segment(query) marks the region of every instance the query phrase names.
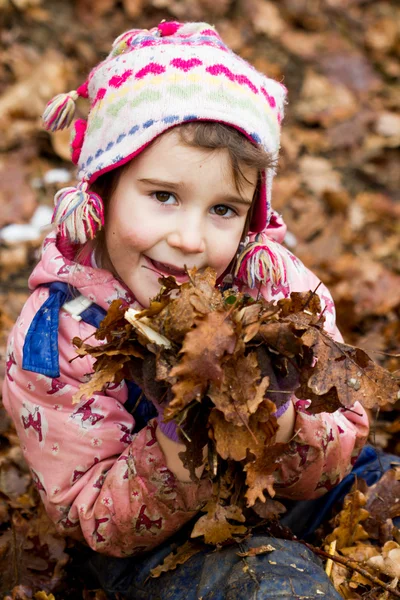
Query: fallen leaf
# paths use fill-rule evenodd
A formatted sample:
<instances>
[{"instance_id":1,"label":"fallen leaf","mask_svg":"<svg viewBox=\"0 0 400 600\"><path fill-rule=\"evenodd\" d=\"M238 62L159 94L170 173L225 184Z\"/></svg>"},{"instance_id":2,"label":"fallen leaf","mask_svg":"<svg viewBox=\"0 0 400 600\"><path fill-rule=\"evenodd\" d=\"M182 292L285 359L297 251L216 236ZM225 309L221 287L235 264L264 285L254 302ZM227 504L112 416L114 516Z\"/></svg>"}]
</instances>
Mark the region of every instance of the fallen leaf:
<instances>
[{"instance_id":1,"label":"fallen leaf","mask_svg":"<svg viewBox=\"0 0 400 600\"><path fill-rule=\"evenodd\" d=\"M24 517L18 512L14 512L12 518L12 529L0 535L0 567L2 575L0 585L0 595L4 594L18 584L36 590L45 588L48 593L57 588L64 575L63 569L69 560L69 556L64 551L66 547L66 540L58 534L54 525L46 514L43 507L38 510L37 517L28 519Z\"/></svg>"},{"instance_id":2,"label":"fallen leaf","mask_svg":"<svg viewBox=\"0 0 400 600\"><path fill-rule=\"evenodd\" d=\"M195 524L190 537L195 537L204 536L205 543L217 545L232 539L236 535L242 535L246 533L247 529L244 525L231 524L227 519L242 523L245 523L245 518L240 508L234 505L228 506L224 506L217 504L215 500L210 500L203 510L208 514L201 516Z\"/></svg>"},{"instance_id":3,"label":"fallen leaf","mask_svg":"<svg viewBox=\"0 0 400 600\"><path fill-rule=\"evenodd\" d=\"M367 565L371 566L388 576L392 578L400 579L400 545L393 541L387 541L383 547L381 556L375 556L368 559Z\"/></svg>"},{"instance_id":4,"label":"fallen leaf","mask_svg":"<svg viewBox=\"0 0 400 600\"><path fill-rule=\"evenodd\" d=\"M162 564L150 570L150 576L153 578L158 578L162 573L174 570L178 567L176 566L183 564L193 556L201 551L204 548L201 544L188 540L174 552L171 552L164 560Z\"/></svg>"},{"instance_id":5,"label":"fallen leaf","mask_svg":"<svg viewBox=\"0 0 400 600\"><path fill-rule=\"evenodd\" d=\"M247 499L247 506L252 507L258 499L263 502L267 499L263 491L268 491L269 496L274 497L275 493L273 486L275 482L273 474L278 468L284 456L285 451L288 449L288 444L281 443L277 443L272 446L264 446L261 454L259 454L254 462L247 462L244 468L246 472L246 483L248 487L245 495Z\"/></svg>"},{"instance_id":6,"label":"fallen leaf","mask_svg":"<svg viewBox=\"0 0 400 600\"><path fill-rule=\"evenodd\" d=\"M365 523L365 527L372 539L379 539L381 523L385 523L387 519L393 519L400 516L400 466L386 471L380 479L373 485L367 489L365 493L367 500L365 507L369 511L369 516Z\"/></svg>"},{"instance_id":7,"label":"fallen leaf","mask_svg":"<svg viewBox=\"0 0 400 600\"><path fill-rule=\"evenodd\" d=\"M280 14L279 8L272 2L268 0L252 0L248 2L247 6L253 27L255 32L265 34L273 39L280 36L283 32L286 26L285 22Z\"/></svg>"},{"instance_id":8,"label":"fallen leaf","mask_svg":"<svg viewBox=\"0 0 400 600\"><path fill-rule=\"evenodd\" d=\"M369 512L364 508L367 501L365 495L357 489L346 496L343 504L343 508L335 519L336 526L332 533L327 536L326 543L337 540L337 549L347 548L354 545L354 542L366 540L370 537L364 528L363 523L369 516Z\"/></svg>"},{"instance_id":9,"label":"fallen leaf","mask_svg":"<svg viewBox=\"0 0 400 600\"><path fill-rule=\"evenodd\" d=\"M281 515L285 513L287 509L284 505L276 500L275 500L266 497L265 501L257 500L251 509L262 519L273 520L279 519Z\"/></svg>"},{"instance_id":10,"label":"fallen leaf","mask_svg":"<svg viewBox=\"0 0 400 600\"><path fill-rule=\"evenodd\" d=\"M302 88L300 99L296 106L295 113L299 119L308 124L319 124L325 127L330 127L335 123L344 121L353 117L356 113L358 109L358 105L355 96L345 85L333 83L326 77L317 73L311 69L307 69Z\"/></svg>"}]
</instances>

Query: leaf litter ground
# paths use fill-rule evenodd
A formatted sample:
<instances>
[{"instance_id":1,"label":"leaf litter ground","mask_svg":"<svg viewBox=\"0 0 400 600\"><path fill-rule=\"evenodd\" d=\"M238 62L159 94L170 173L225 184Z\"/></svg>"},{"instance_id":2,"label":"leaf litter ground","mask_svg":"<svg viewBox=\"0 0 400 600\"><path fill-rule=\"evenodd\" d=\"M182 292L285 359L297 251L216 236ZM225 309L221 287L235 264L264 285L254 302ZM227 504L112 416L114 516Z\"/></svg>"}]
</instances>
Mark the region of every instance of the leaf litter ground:
<instances>
[{"instance_id":1,"label":"leaf litter ground","mask_svg":"<svg viewBox=\"0 0 400 600\"><path fill-rule=\"evenodd\" d=\"M28 225L37 205L50 206L55 189L75 180L70 158L68 131L50 135L42 131L39 117L49 96L79 86L90 68L109 51L112 40L128 27L150 27L162 19L196 19L214 22L228 44L263 71L282 81L289 89L290 102L284 124L280 165L274 186L274 207L283 214L291 232L286 241L290 248L327 283L334 296L340 328L347 341L362 348L395 373L400 367L400 308L399 163L400 123L398 29L400 9L396 2L305 2L254 0L231 3L221 0L212 3L168 0L159 6L149 0L77 0L73 2L19 0L0 4L2 26L0 65L0 120L3 134L0 143L0 200L2 208L0 227L10 224ZM59 538L59 547L73 557L66 566L52 534L36 533L44 528L44 516L40 514L38 497L6 414L0 406L0 553L2 580L0 597L13 588L12 598L50 598L53 590L58 598L103 598L101 591L89 591L90 583L75 578L70 566L80 562L78 548ZM378 552L380 565L387 565L397 553L398 534L392 533L390 521L398 510L398 475L393 470L368 497L365 507L373 516L361 522L370 540L356 540L346 555L362 561ZM0 353L4 358L6 337L27 296L27 277L36 260L40 240L7 242L3 238L0 245ZM371 409L371 442L399 455L400 404L383 406L376 421L376 409ZM374 584L357 583L353 570L337 566L332 570L336 587L344 598L389 598L388 592ZM254 508L268 516L279 509L277 500L256 501ZM26 568L21 569L15 545L21 535L27 540L22 555ZM213 425L236 426L215 408ZM231 451L233 464L241 452L220 444L221 453ZM227 492L244 484L227 476ZM333 527L327 523L318 540L320 546ZM166 336L179 344L179 328ZM165 375L168 365L159 364L159 373ZM4 375L4 362L0 362L0 380ZM318 386L321 375L312 382Z\"/></svg>"}]
</instances>

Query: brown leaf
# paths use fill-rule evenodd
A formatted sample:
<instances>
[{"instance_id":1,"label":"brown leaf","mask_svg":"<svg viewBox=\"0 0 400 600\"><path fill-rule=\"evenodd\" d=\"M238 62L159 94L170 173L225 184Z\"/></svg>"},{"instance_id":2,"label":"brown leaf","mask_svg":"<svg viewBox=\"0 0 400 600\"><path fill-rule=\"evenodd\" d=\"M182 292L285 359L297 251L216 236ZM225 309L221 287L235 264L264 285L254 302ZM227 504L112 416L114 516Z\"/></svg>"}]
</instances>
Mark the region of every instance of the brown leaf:
<instances>
[{"instance_id":1,"label":"brown leaf","mask_svg":"<svg viewBox=\"0 0 400 600\"><path fill-rule=\"evenodd\" d=\"M32 217L37 203L36 195L29 182L30 170L28 166L32 154L33 148L27 149L26 148L0 156L0 204L2 208L0 216L0 229L4 226L11 223L26 222ZM4 269L4 258L1 262ZM24 258L26 263L26 252Z\"/></svg>"},{"instance_id":2,"label":"brown leaf","mask_svg":"<svg viewBox=\"0 0 400 600\"><path fill-rule=\"evenodd\" d=\"M119 353L117 356L111 357L107 355L100 356L96 362L96 370L88 382L84 383L74 395L72 399L73 404L79 403L83 397L89 398L94 394L103 390L106 385L114 382L119 383L123 378L123 373L122 371L124 364L130 360L130 356L124 356Z\"/></svg>"},{"instance_id":3,"label":"brown leaf","mask_svg":"<svg viewBox=\"0 0 400 600\"><path fill-rule=\"evenodd\" d=\"M321 312L321 302L317 293L311 290L306 292L291 292L290 296L291 297L279 300L277 304L280 309L280 313L283 318L291 314L296 313L300 313L306 310L310 313L317 315Z\"/></svg>"},{"instance_id":4,"label":"brown leaf","mask_svg":"<svg viewBox=\"0 0 400 600\"><path fill-rule=\"evenodd\" d=\"M284 356L291 358L299 354L303 344L301 339L293 333L291 323L279 322L273 322L261 325L258 332L260 337L265 343L270 348Z\"/></svg>"},{"instance_id":5,"label":"brown leaf","mask_svg":"<svg viewBox=\"0 0 400 600\"><path fill-rule=\"evenodd\" d=\"M391 373L381 367L369 358L365 352L357 348L336 342L327 335L315 329L310 329L301 338L306 346L312 348L314 355L318 360L313 367L304 368L301 372L301 388L295 392L299 398L312 399L312 404L308 410L314 414L325 411L331 412L341 406L350 407L358 400L366 409L396 402L399 394L399 384Z\"/></svg>"},{"instance_id":6,"label":"brown leaf","mask_svg":"<svg viewBox=\"0 0 400 600\"><path fill-rule=\"evenodd\" d=\"M232 524L227 519L242 523L245 523L245 518L240 508L236 505L226 506L222 506L213 499L209 501L203 510L208 513L199 518L195 525L190 537L198 537L203 535L206 543L217 545L231 539L236 535L242 535L246 533L247 529L245 526Z\"/></svg>"},{"instance_id":7,"label":"brown leaf","mask_svg":"<svg viewBox=\"0 0 400 600\"><path fill-rule=\"evenodd\" d=\"M266 544L268 545L262 545L258 547L255 547L249 548L249 550L245 552L237 552L238 557L250 557L259 555L274 551L275 549L272 545Z\"/></svg>"},{"instance_id":8,"label":"brown leaf","mask_svg":"<svg viewBox=\"0 0 400 600\"><path fill-rule=\"evenodd\" d=\"M388 576L397 580L400 578L400 545L393 541L387 541L383 547L381 556L372 557L367 561L367 565L371 566Z\"/></svg>"},{"instance_id":9,"label":"brown leaf","mask_svg":"<svg viewBox=\"0 0 400 600\"><path fill-rule=\"evenodd\" d=\"M365 495L357 489L346 496L344 501L343 508L335 519L336 526L332 533L325 538L327 543L337 540L337 550L351 546L358 541L367 540L369 536L362 523L368 518L369 512L364 508L367 501Z\"/></svg>"},{"instance_id":10,"label":"brown leaf","mask_svg":"<svg viewBox=\"0 0 400 600\"><path fill-rule=\"evenodd\" d=\"M271 443L278 428L277 419L271 415L275 410L275 406L272 402L265 400L263 406L265 405L265 413L262 417L262 411L259 410L260 414L252 415L249 419L247 427L243 426L238 426L225 420L223 413L216 409L213 409L210 414L209 421L213 434L218 454L224 459L231 459L236 461L240 461L246 458L248 449L256 456L262 454L265 443ZM266 420L261 422L260 418Z\"/></svg>"},{"instance_id":11,"label":"brown leaf","mask_svg":"<svg viewBox=\"0 0 400 600\"><path fill-rule=\"evenodd\" d=\"M252 0L246 5L249 11L251 22L256 33L262 33L273 39L279 37L284 31L286 27L286 24L280 13L279 8L272 2L268 0Z\"/></svg>"},{"instance_id":12,"label":"brown leaf","mask_svg":"<svg viewBox=\"0 0 400 600\"><path fill-rule=\"evenodd\" d=\"M18 584L40 590L44 588L49 592L56 589L64 575L63 569L69 559L68 555L64 552L66 545L65 539L57 533L55 527L45 513L44 508L40 508L37 516L29 520L25 518L18 512L13 512L12 525L12 530L6 532L0 536L0 567L1 571L0 586L0 597Z\"/></svg>"},{"instance_id":13,"label":"brown leaf","mask_svg":"<svg viewBox=\"0 0 400 600\"><path fill-rule=\"evenodd\" d=\"M388 520L400 516L400 466L386 471L377 483L368 488L365 493L367 500L365 507L369 511L369 516L365 523L365 528L373 539L379 539L381 526Z\"/></svg>"},{"instance_id":14,"label":"brown leaf","mask_svg":"<svg viewBox=\"0 0 400 600\"><path fill-rule=\"evenodd\" d=\"M174 570L178 567L176 566L183 564L193 556L202 550L203 546L197 542L195 542L188 540L174 552L171 552L164 560L162 564L150 570L150 576L153 578L158 578L162 573Z\"/></svg>"},{"instance_id":15,"label":"brown leaf","mask_svg":"<svg viewBox=\"0 0 400 600\"><path fill-rule=\"evenodd\" d=\"M268 377L261 378L260 370L258 366L257 356L253 351L246 356L234 357L224 363L223 378L221 385L212 382L208 391L208 395L217 409L223 413L227 421L239 426L243 425L247 425L250 415L254 413L263 400L269 383Z\"/></svg>"},{"instance_id":16,"label":"brown leaf","mask_svg":"<svg viewBox=\"0 0 400 600\"><path fill-rule=\"evenodd\" d=\"M34 121L41 116L48 99L59 93L66 91L71 74L71 63L60 53L50 48L39 55L37 61L33 64L28 76L10 86L5 90L0 99L0 125L3 134L0 143L0 149L8 149L17 142L21 143L21 125L31 120L31 129L26 128L26 135L37 131L39 125Z\"/></svg>"},{"instance_id":17,"label":"brown leaf","mask_svg":"<svg viewBox=\"0 0 400 600\"><path fill-rule=\"evenodd\" d=\"M304 77L300 100L297 104L295 112L298 117L307 124L319 124L324 127L328 127L335 123L344 121L355 115L358 109L358 105L354 94L345 86L341 84L334 84L327 78L308 68Z\"/></svg>"},{"instance_id":18,"label":"brown leaf","mask_svg":"<svg viewBox=\"0 0 400 600\"><path fill-rule=\"evenodd\" d=\"M278 469L280 461L283 459L284 453L288 448L288 444L278 443L272 446L265 446L261 455L258 455L254 462L247 462L244 468L247 474L246 481L248 488L245 495L247 499L247 506L252 507L258 499L263 502L267 499L264 494L265 489L272 498L275 494L273 486L275 480L272 474Z\"/></svg>"},{"instance_id":19,"label":"brown leaf","mask_svg":"<svg viewBox=\"0 0 400 600\"><path fill-rule=\"evenodd\" d=\"M121 299L115 299L111 304L105 316L96 332L96 339L103 340L107 338L107 336L112 336L112 332L120 326L123 328L126 326L126 322L124 319L124 315L127 309L127 305L125 301Z\"/></svg>"},{"instance_id":20,"label":"brown leaf","mask_svg":"<svg viewBox=\"0 0 400 600\"><path fill-rule=\"evenodd\" d=\"M195 319L219 308L223 308L223 304L221 295L219 291L215 289L216 275L212 269L207 268L203 271L189 270L190 281L178 287L179 291L177 297L169 301L165 307L159 314L154 323L159 326L159 332L164 335L169 339L178 343L182 343L185 334L193 327ZM172 282L168 282L168 289L172 287ZM165 285L165 277L160 280Z\"/></svg>"},{"instance_id":21,"label":"brown leaf","mask_svg":"<svg viewBox=\"0 0 400 600\"><path fill-rule=\"evenodd\" d=\"M136 18L140 15L142 10L143 10L144 0L123 0L123 6L128 17L132 19Z\"/></svg>"},{"instance_id":22,"label":"brown leaf","mask_svg":"<svg viewBox=\"0 0 400 600\"><path fill-rule=\"evenodd\" d=\"M281 515L285 513L287 509L283 504L277 501L270 498L266 498L264 502L257 499L255 503L252 508L252 509L257 515L263 519L274 520L279 519Z\"/></svg>"},{"instance_id":23,"label":"brown leaf","mask_svg":"<svg viewBox=\"0 0 400 600\"><path fill-rule=\"evenodd\" d=\"M179 412L191 401L197 397L200 399L201 394L205 391L209 382L213 381L218 383L222 382L223 372L221 365L222 360L226 354L232 354L236 344L236 338L231 320L226 312L213 312L196 321L197 326L186 334L180 353L182 357L180 361L171 371L170 375L177 378L177 382L172 388L174 397L165 413L165 418L169 419Z\"/></svg>"},{"instance_id":24,"label":"brown leaf","mask_svg":"<svg viewBox=\"0 0 400 600\"><path fill-rule=\"evenodd\" d=\"M114 7L116 0L80 0L77 3L77 8L80 19L89 24L90 21L92 24L94 19L98 19L109 13Z\"/></svg>"}]
</instances>

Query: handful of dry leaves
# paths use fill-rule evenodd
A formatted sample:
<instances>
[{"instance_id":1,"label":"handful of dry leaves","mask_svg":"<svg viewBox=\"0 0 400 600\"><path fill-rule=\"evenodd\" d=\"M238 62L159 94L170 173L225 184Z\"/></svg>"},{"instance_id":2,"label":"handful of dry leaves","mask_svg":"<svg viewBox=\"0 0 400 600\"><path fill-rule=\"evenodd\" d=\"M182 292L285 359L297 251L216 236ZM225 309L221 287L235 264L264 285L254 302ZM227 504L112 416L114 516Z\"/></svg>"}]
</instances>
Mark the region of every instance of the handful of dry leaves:
<instances>
[{"instance_id":1,"label":"handful of dry leaves","mask_svg":"<svg viewBox=\"0 0 400 600\"><path fill-rule=\"evenodd\" d=\"M273 303L229 290L222 292L216 286L216 274L211 268L202 272L190 271L188 283L179 286L173 277L160 278L161 290L148 309L139 312L127 307L122 301L114 301L95 335L103 344L92 347L78 338L73 339L79 355L91 354L95 359L93 377L81 387L74 401L89 397L112 382L133 379L142 389L147 398L165 404L164 419L177 421L186 450L180 456L195 482L195 469L206 462L206 474L214 481L214 493L194 527L192 538L203 535L206 543L219 544L246 533L250 506L264 518L276 518L285 507L270 499L274 496L273 475L289 445L275 442L278 425L274 412L295 393L297 398L310 400L309 413L332 412L341 407L350 408L357 400L368 408L395 402L399 397L399 383L390 373L373 362L363 350L334 341L324 330L319 298L315 292L292 293L290 297ZM205 460L203 449L208 443L208 456Z\"/></svg>"}]
</instances>

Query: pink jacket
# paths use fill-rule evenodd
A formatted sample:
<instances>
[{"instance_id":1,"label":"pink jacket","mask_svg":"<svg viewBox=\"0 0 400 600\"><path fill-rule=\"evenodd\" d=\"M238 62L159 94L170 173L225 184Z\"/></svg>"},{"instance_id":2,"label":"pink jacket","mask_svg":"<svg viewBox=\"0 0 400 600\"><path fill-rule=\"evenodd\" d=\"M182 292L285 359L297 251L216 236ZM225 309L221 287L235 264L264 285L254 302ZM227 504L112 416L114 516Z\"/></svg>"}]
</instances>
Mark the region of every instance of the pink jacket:
<instances>
[{"instance_id":1,"label":"pink jacket","mask_svg":"<svg viewBox=\"0 0 400 600\"><path fill-rule=\"evenodd\" d=\"M92 370L92 359L87 357L69 362L75 355L71 340L75 335L83 339L93 334L93 327L75 319L63 309L60 313L59 332L60 377L52 378L21 369L25 335L35 314L48 296L48 289L40 285L55 281L66 282L75 287L87 298L106 309L114 298L122 297L133 302L126 289L107 271L74 263L66 259L56 247L54 235L45 240L41 261L28 280L32 291L10 335L7 353L7 367L3 393L4 405L14 421L24 454L47 511L61 532L86 541L95 551L116 556L132 555L154 548L176 531L195 515L208 497L210 490L208 481L202 480L199 485L179 482L166 466L164 456L155 438L156 423L155 419L133 436L134 418L124 407L128 395L126 383L111 387L87 400L73 406L71 399L80 384ZM307 415L298 402L295 428L296 435L291 443L291 453L285 457L276 475L278 496L294 499L316 498L329 490L347 474L365 442L368 431L368 420L362 407L357 405L354 412L340 410L332 414ZM291 255L293 267L289 275L291 290L302 291L316 288L319 280ZM321 285L318 291L326 308L327 330L340 339L336 329L333 303L328 291ZM271 297L271 290L267 286L262 290L266 298Z\"/></svg>"}]
</instances>

